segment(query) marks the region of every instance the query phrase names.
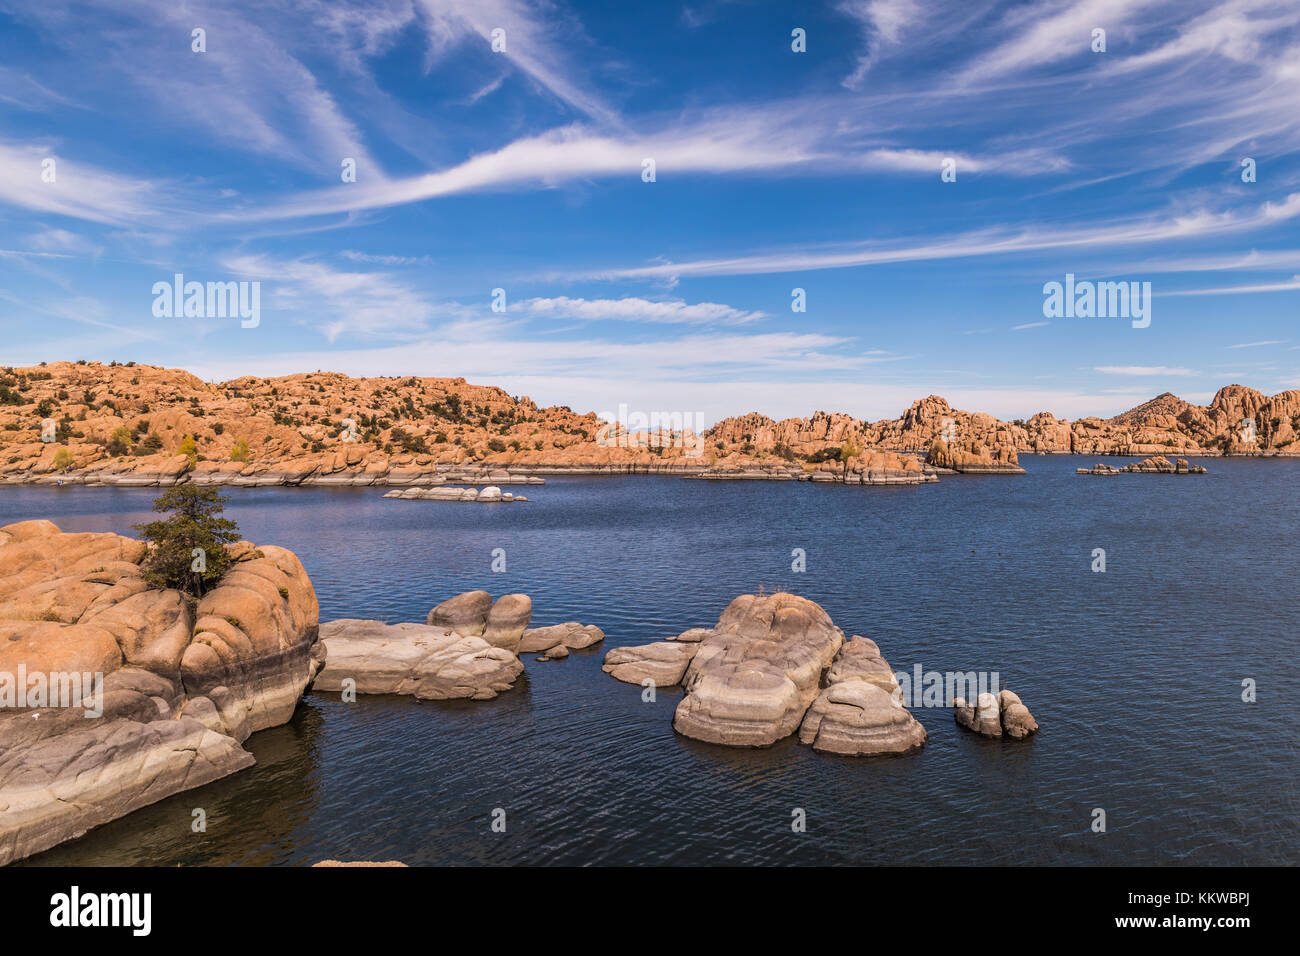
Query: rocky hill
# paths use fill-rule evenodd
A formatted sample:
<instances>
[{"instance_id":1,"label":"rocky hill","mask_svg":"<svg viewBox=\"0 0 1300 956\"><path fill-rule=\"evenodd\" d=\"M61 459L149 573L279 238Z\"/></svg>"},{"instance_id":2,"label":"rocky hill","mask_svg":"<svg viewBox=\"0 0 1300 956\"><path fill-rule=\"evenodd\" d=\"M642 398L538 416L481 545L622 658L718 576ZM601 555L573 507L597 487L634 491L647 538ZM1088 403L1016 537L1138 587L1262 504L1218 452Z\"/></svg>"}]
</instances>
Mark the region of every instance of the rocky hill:
<instances>
[{"instance_id":1,"label":"rocky hill","mask_svg":"<svg viewBox=\"0 0 1300 956\"><path fill-rule=\"evenodd\" d=\"M1300 390L1288 390L1271 397L1238 384L1220 389L1209 406L1192 405L1168 392L1112 419L1085 417L1072 422L1042 411L1026 421L1003 422L988 414L954 409L943 398L933 395L915 402L900 417L872 423L841 414L817 413L811 417L776 421L756 413L725 419L707 433L708 438L752 453L803 456L847 441L857 446L921 452L972 449L996 462L1000 451L1006 461L1015 462L1015 452L1140 455L1176 452L1185 455L1300 455Z\"/></svg>"},{"instance_id":2,"label":"rocky hill","mask_svg":"<svg viewBox=\"0 0 1300 956\"><path fill-rule=\"evenodd\" d=\"M921 480L921 454L936 468L969 471L1017 471L1017 451L1093 454L1300 454L1300 390L1269 397L1236 384L1222 389L1208 407L1191 405L1167 394L1113 419L1058 420L1045 411L1024 422L1003 422L987 414L954 409L938 395L918 400L898 418L869 423L844 414L819 412L807 419L774 420L755 413L721 421L703 435L665 430L628 434L566 407L545 407L495 388L447 378L356 378L324 372L208 383L185 371L131 363L57 362L30 367L0 369L0 482L65 481L151 485L180 480L236 484L421 484L429 475L462 472L662 472L726 477L781 472L781 476L882 483Z\"/></svg>"}]
</instances>

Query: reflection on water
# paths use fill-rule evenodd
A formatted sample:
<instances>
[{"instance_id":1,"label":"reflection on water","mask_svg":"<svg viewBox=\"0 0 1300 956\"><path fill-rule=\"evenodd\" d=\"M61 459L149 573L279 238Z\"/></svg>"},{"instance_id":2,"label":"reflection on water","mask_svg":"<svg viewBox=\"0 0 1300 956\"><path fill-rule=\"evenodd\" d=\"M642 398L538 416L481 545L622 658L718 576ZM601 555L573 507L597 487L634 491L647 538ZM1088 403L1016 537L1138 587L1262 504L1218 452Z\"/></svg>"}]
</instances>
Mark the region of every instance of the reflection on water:
<instances>
[{"instance_id":1,"label":"reflection on water","mask_svg":"<svg viewBox=\"0 0 1300 956\"><path fill-rule=\"evenodd\" d=\"M1298 646L1294 585L1300 462L1212 460L1208 479L1139 475L1096 480L1072 475L1084 458L1025 458L1026 477L950 478L923 488L867 488L646 478L552 480L525 505L488 506L384 500L375 489L230 489L232 513L250 539L296 550L317 586L323 616L419 620L442 598L474 587L532 594L537 624L576 620L604 627L606 643L562 662L534 663L513 691L487 702L417 703L407 698L307 695L291 723L250 738L257 766L203 788L172 797L28 861L32 864L299 864L324 858L399 859L414 864L517 863L1294 863L1300 846L1296 789L1298 719L1288 693ZM994 671L1028 703L1044 730L1025 744L987 740L959 731L948 710L914 709L930 734L925 750L910 757L867 761L821 756L789 739L761 752L720 748L677 737L669 724L681 692L661 689L654 704L599 671L605 650L713 623L731 597L760 587L792 589L822 604L845 631L873 637L895 669ZM68 530L120 530L148 518L152 491L136 489L0 488L0 522L48 516ZM1094 807L1107 810L1109 833L1089 832ZM1259 703L1240 702L1242 679L1258 681ZM491 574L491 550L506 548L507 573ZM1107 549L1107 573L1089 571L1096 547ZM207 833L190 831L195 807L207 810ZM806 574L789 570L796 546L808 554ZM790 829L795 807L807 811L808 832ZM496 808L506 812L505 834L489 829Z\"/></svg>"}]
</instances>

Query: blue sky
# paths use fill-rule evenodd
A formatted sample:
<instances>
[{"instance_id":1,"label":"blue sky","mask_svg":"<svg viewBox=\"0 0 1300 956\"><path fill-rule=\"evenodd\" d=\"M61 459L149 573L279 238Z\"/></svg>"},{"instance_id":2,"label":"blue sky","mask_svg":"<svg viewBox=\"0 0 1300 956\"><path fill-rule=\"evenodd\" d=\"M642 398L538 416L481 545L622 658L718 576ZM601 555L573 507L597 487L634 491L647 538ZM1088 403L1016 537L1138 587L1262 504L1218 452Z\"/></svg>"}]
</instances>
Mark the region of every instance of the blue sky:
<instances>
[{"instance_id":1,"label":"blue sky","mask_svg":"<svg viewBox=\"0 0 1300 956\"><path fill-rule=\"evenodd\" d=\"M3 365L58 359L132 360L188 368L208 379L326 369L361 375L457 375L577 410L682 410L712 419L755 409L780 418L824 409L890 418L927 393L1000 416L1113 414L1167 389L1201 403L1230 381L1272 392L1300 387L1300 8L1291 0L1098 0L1007 3L850 0L828 3L522 3L511 0L306 0L247 3L0 1L0 312L5 328ZM189 280L261 282L261 323L244 329L236 318L156 318L152 286L179 271ZM1155 296L1148 328L1121 318L1044 318L1044 285L1070 273L1082 280L1150 282ZM807 312L792 312L792 289L805 289ZM1242 182L1244 158L1255 160L1256 182ZM342 182L343 160L355 160L356 182ZM806 53L791 50L794 29L805 31ZM940 178L946 158L956 160L956 181ZM644 159L655 160L655 182L642 181ZM505 289L505 312L491 310L496 288ZM194 29L204 29L205 53L192 50Z\"/></svg>"}]
</instances>

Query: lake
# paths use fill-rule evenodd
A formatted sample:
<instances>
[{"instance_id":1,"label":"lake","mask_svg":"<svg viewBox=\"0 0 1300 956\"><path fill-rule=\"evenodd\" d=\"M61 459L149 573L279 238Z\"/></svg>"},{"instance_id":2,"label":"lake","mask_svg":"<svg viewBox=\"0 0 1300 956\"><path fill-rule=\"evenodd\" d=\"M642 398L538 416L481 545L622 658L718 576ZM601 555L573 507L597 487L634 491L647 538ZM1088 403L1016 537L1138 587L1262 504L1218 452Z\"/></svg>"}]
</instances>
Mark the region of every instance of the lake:
<instances>
[{"instance_id":1,"label":"lake","mask_svg":"<svg viewBox=\"0 0 1300 956\"><path fill-rule=\"evenodd\" d=\"M169 798L25 862L36 865L302 864L328 858L434 864L1295 864L1300 857L1300 713L1288 695L1300 650L1296 601L1300 460L1208 459L1209 476L1075 476L1095 458L1023 456L1027 476L951 476L918 488L650 478L558 478L521 490L532 502L502 505L386 500L379 489L231 488L228 511L248 539L296 551L316 585L323 621L344 616L420 622L434 604L468 589L531 594L534 626L576 620L604 628L605 643L557 662L533 661L514 689L488 702L424 702L380 695L344 704L336 694L308 693L291 722L247 741L258 765L214 784ZM766 750L732 750L681 738L670 725L681 691L661 688L654 703L600 671L604 651L713 624L732 597L760 589L793 591L821 604L845 633L872 637L895 670L992 671L1028 705L1042 729L1026 742L984 739L957 728L950 709L912 707L930 735L921 753L901 758L855 759L820 755L790 739ZM35 517L51 518L65 530L116 530L149 519L153 489L0 487L0 524ZM207 833L191 833L191 811L207 811ZM1106 833L1091 830L1096 808L1106 811ZM1247 679L1257 682L1257 703L1241 700ZM807 832L792 831L794 810L806 812ZM806 552L806 572L791 571L796 548ZM506 833L490 829L497 808L505 810ZM497 548L505 550L506 571L490 570ZM1105 549L1106 572L1092 571L1097 548Z\"/></svg>"}]
</instances>

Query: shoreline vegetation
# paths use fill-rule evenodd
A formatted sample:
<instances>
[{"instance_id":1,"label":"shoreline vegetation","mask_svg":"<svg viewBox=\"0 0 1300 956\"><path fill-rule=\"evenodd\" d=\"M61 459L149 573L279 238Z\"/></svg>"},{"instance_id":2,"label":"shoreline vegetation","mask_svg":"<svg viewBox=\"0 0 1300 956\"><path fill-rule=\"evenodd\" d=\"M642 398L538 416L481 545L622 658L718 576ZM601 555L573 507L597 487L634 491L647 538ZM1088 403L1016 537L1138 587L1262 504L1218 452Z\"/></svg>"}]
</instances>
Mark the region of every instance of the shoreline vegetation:
<instances>
[{"instance_id":1,"label":"shoreline vegetation","mask_svg":"<svg viewBox=\"0 0 1300 956\"><path fill-rule=\"evenodd\" d=\"M725 419L698 435L683 427L630 431L562 406L540 407L530 399L456 378L354 378L329 371L208 383L186 371L130 363L56 362L0 369L0 484L66 484L151 487L176 484L430 487L450 483L482 484L541 483L542 476L656 474L709 479L805 480L857 484L920 484L945 474L1022 474L1018 454L1209 457L1300 457L1300 389L1269 396L1237 384L1223 387L1208 406L1191 405L1168 392L1112 419L1059 420L1047 412L1007 423L985 413L960 410L934 395L915 401L899 418L872 422L828 412L777 421L755 412Z\"/></svg>"}]
</instances>

